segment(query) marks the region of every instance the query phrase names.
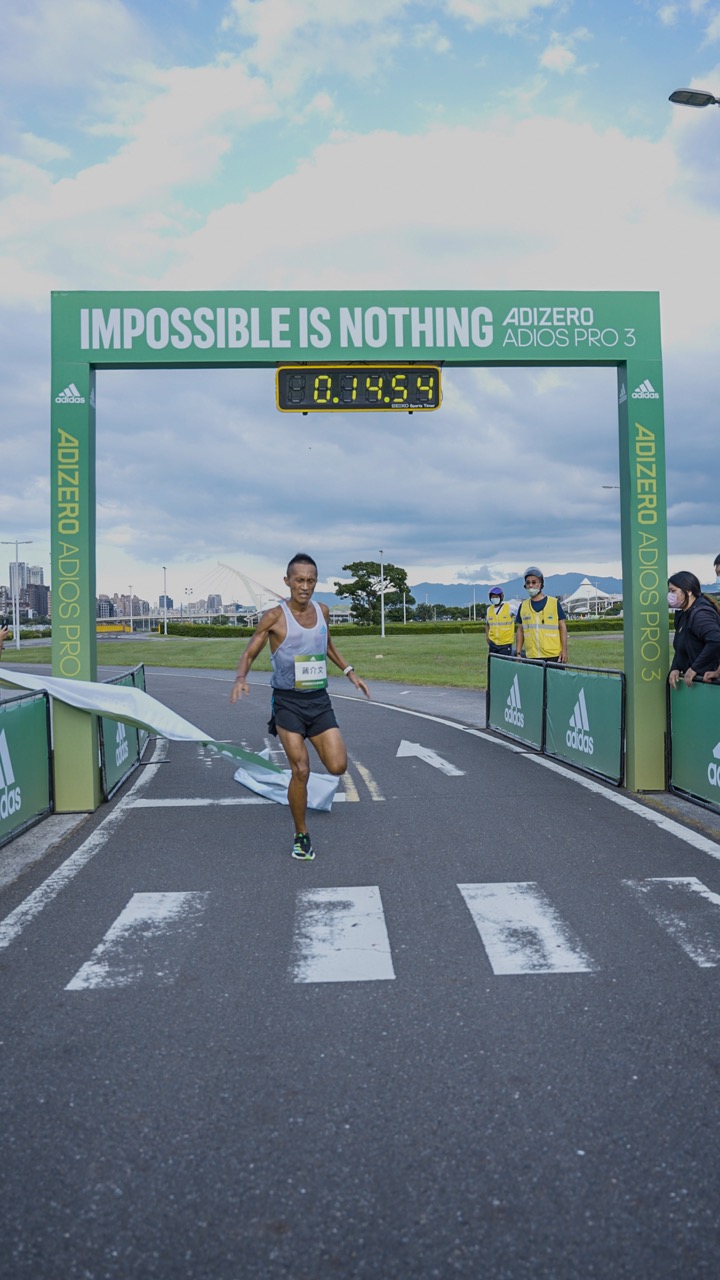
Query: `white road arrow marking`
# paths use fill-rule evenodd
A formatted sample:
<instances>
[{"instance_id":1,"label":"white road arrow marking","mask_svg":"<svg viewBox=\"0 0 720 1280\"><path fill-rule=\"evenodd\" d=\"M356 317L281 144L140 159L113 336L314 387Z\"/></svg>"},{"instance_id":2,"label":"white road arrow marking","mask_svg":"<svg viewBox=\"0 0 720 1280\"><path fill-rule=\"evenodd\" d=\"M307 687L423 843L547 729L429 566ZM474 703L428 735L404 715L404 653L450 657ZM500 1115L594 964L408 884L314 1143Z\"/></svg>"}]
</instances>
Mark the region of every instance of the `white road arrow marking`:
<instances>
[{"instance_id":1,"label":"white road arrow marking","mask_svg":"<svg viewBox=\"0 0 720 1280\"><path fill-rule=\"evenodd\" d=\"M435 768L440 770L448 776L464 776L464 772L442 758L433 750L416 743L402 740L396 753L397 757L418 757Z\"/></svg>"}]
</instances>

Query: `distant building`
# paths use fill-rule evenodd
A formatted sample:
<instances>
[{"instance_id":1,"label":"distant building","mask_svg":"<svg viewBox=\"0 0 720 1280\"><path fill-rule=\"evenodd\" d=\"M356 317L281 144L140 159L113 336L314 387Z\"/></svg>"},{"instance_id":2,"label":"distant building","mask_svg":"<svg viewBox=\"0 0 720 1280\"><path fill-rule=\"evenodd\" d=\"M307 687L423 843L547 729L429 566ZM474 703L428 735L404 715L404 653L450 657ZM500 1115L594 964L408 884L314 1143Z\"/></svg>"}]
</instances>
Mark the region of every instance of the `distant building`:
<instances>
[{"instance_id":1,"label":"distant building","mask_svg":"<svg viewBox=\"0 0 720 1280\"><path fill-rule=\"evenodd\" d=\"M101 595L97 598L96 605L96 617L100 619L109 619L115 617L115 607L108 595Z\"/></svg>"},{"instance_id":2,"label":"distant building","mask_svg":"<svg viewBox=\"0 0 720 1280\"><path fill-rule=\"evenodd\" d=\"M25 590L28 580L28 565L24 562L11 562L9 566L9 571L10 593L12 597L18 596ZM17 577L17 586L16 583L16 575Z\"/></svg>"},{"instance_id":3,"label":"distant building","mask_svg":"<svg viewBox=\"0 0 720 1280\"><path fill-rule=\"evenodd\" d=\"M25 591L24 595L27 601L27 607L29 612L36 616L45 617L49 616L49 597L50 595L49 588L40 583L29 583Z\"/></svg>"},{"instance_id":4,"label":"distant building","mask_svg":"<svg viewBox=\"0 0 720 1280\"><path fill-rule=\"evenodd\" d=\"M170 611L174 608L174 603L172 598L161 593L159 600L159 609L164 612L165 610Z\"/></svg>"},{"instance_id":5,"label":"distant building","mask_svg":"<svg viewBox=\"0 0 720 1280\"><path fill-rule=\"evenodd\" d=\"M28 566L27 571L27 582L28 586L33 585L44 585L44 571L42 566Z\"/></svg>"},{"instance_id":6,"label":"distant building","mask_svg":"<svg viewBox=\"0 0 720 1280\"><path fill-rule=\"evenodd\" d=\"M207 600L207 613L218 613L222 612L223 605L222 604L222 598L220 594L209 594Z\"/></svg>"}]
</instances>

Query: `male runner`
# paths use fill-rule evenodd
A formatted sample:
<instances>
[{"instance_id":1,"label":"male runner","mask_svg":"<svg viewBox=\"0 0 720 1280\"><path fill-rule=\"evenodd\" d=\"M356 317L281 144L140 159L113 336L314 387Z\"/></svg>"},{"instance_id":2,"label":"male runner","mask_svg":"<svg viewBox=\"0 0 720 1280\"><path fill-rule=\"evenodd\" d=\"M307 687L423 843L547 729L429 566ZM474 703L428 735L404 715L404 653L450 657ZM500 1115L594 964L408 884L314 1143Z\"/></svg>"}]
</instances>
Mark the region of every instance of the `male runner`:
<instances>
[{"instance_id":1,"label":"male runner","mask_svg":"<svg viewBox=\"0 0 720 1280\"><path fill-rule=\"evenodd\" d=\"M313 860L315 855L306 824L307 786L310 768L306 739L310 739L326 769L334 776L341 776L347 769L347 753L327 690L326 657L330 658L365 696L371 698L368 686L356 676L352 665L345 663L329 635L327 607L312 600L318 577L317 565L310 556L300 553L290 560L284 580L290 592L290 599L264 613L240 660L230 699L234 703L249 692L246 678L252 663L269 640L271 653L273 694L270 732L280 738L291 768L288 799L295 826L295 835L291 856L300 860Z\"/></svg>"}]
</instances>

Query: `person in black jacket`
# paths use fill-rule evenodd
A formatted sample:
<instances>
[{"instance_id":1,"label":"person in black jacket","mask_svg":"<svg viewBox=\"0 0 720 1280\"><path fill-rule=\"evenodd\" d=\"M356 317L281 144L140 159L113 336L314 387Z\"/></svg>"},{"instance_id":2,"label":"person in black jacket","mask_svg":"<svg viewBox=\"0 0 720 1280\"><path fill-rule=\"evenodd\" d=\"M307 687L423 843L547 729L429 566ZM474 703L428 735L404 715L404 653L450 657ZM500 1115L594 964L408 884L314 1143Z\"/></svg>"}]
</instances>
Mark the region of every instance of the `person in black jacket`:
<instances>
[{"instance_id":1,"label":"person in black jacket","mask_svg":"<svg viewBox=\"0 0 720 1280\"><path fill-rule=\"evenodd\" d=\"M702 678L720 665L720 613L712 600L703 594L700 582L693 573L682 571L668 578L668 603L675 611L674 656L668 679L672 689L676 688L682 676L687 686L691 685L696 676Z\"/></svg>"}]
</instances>

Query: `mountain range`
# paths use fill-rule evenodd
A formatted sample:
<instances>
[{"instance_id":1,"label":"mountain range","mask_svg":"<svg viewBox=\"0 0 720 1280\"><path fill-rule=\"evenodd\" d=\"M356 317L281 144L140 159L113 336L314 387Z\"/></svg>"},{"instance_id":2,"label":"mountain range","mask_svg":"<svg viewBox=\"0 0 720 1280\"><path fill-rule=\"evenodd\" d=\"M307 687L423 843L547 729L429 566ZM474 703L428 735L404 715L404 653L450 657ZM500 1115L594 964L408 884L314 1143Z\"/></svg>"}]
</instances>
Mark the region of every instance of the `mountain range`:
<instances>
[{"instance_id":1,"label":"mountain range","mask_svg":"<svg viewBox=\"0 0 720 1280\"><path fill-rule=\"evenodd\" d=\"M487 603L489 590L493 587L499 587L504 593L506 599L522 599L525 594L523 577L519 576L505 582L483 583L454 583L422 582L409 586L416 603L462 607L477 603ZM605 577L575 572L548 575L545 580L545 591L552 596L565 596L573 593L587 575L593 585L612 595L622 595L622 580L614 577ZM348 600L330 593L316 592L316 598L328 605L347 604Z\"/></svg>"}]
</instances>

